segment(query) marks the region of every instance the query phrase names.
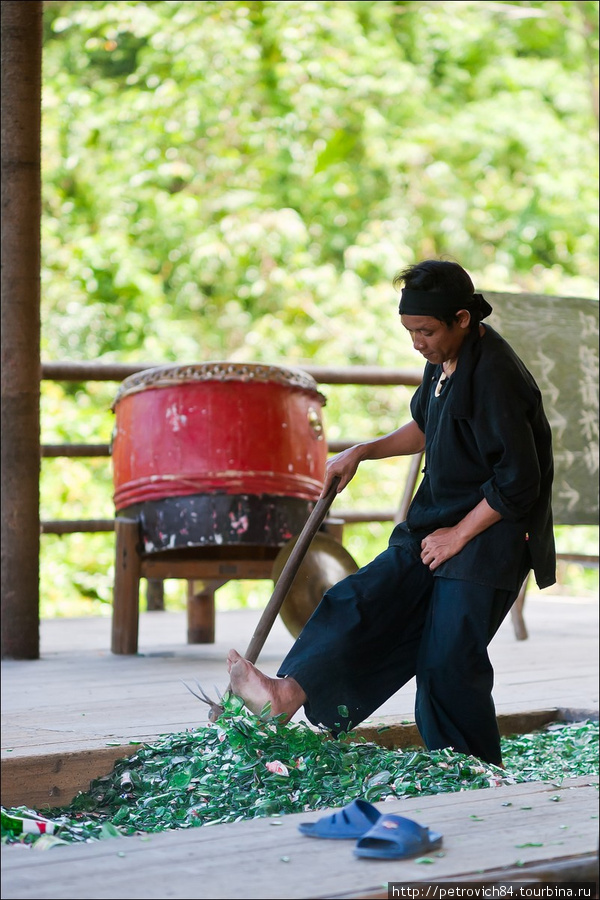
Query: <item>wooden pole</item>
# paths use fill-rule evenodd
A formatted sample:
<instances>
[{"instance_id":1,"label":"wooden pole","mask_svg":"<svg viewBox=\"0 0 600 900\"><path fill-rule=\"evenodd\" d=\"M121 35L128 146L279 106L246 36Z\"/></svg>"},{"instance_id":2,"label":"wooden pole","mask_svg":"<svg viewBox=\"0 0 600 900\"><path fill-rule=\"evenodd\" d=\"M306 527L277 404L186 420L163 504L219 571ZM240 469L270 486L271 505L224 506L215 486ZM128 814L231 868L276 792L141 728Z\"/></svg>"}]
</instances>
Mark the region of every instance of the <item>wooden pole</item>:
<instances>
[{"instance_id":1,"label":"wooden pole","mask_svg":"<svg viewBox=\"0 0 600 900\"><path fill-rule=\"evenodd\" d=\"M1 290L1 491L2 495L1 554L2 598L1 655L3 659L39 659L39 480L40 458L39 423L40 391L40 337L41 83L43 2L36 0L26 2L1 2L1 95L2 111L1 134L2 171L1 182L1 241L2 263Z\"/></svg>"}]
</instances>

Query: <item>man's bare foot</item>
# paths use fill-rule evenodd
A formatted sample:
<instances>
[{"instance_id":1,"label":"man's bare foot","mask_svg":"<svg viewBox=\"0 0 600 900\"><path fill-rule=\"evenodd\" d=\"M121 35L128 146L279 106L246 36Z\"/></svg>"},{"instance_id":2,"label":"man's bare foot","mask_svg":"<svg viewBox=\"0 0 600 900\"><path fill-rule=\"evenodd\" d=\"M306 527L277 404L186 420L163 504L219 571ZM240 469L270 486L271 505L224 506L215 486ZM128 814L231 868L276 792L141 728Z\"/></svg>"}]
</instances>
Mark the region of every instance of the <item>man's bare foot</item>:
<instances>
[{"instance_id":1,"label":"man's bare foot","mask_svg":"<svg viewBox=\"0 0 600 900\"><path fill-rule=\"evenodd\" d=\"M232 649L228 653L227 662L232 692L242 698L245 704L254 714L259 715L268 703L270 707L270 716L276 716L285 715L284 723L288 721L307 699L300 685L293 678L272 678L265 675L251 663L240 655L236 650Z\"/></svg>"}]
</instances>

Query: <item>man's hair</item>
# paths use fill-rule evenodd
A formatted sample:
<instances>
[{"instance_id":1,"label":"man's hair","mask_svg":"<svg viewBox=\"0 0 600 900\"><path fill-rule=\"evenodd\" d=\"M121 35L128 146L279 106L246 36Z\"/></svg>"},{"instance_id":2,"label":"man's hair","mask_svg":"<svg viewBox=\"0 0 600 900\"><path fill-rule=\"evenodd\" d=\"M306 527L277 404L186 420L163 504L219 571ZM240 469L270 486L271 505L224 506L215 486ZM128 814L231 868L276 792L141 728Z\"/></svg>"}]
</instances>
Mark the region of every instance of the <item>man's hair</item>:
<instances>
[{"instance_id":1,"label":"man's hair","mask_svg":"<svg viewBox=\"0 0 600 900\"><path fill-rule=\"evenodd\" d=\"M430 292L446 292L457 297L456 310L469 307L472 298L475 290L472 280L466 271L456 262L431 259L419 262L403 269L395 275L392 282L394 287L398 288L403 284L407 289ZM480 320L477 312L471 311L471 328L478 327ZM438 319L450 327L456 320L456 315Z\"/></svg>"},{"instance_id":2,"label":"man's hair","mask_svg":"<svg viewBox=\"0 0 600 900\"><path fill-rule=\"evenodd\" d=\"M393 279L393 285L397 286L402 283L409 289L424 291L444 291L462 297L467 301L474 293L474 286L469 274L456 262L430 259L407 267L399 272Z\"/></svg>"}]
</instances>

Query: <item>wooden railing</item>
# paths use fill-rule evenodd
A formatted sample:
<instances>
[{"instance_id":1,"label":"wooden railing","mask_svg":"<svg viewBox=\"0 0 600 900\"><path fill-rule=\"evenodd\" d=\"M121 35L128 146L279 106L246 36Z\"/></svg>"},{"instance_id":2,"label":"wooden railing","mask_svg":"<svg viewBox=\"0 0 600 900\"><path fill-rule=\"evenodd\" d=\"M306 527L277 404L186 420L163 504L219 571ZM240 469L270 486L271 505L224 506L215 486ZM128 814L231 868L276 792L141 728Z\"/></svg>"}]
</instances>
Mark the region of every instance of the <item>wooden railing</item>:
<instances>
[{"instance_id":1,"label":"wooden railing","mask_svg":"<svg viewBox=\"0 0 600 900\"><path fill-rule=\"evenodd\" d=\"M421 383L422 372L418 369L396 369L366 366L337 367L301 366L302 371L306 372L319 384L416 387ZM72 382L120 382L129 376L152 367L156 364L110 364L62 362L42 363L41 380ZM397 509L359 511L353 510L338 510L335 514L347 524L392 521L405 514L417 480L420 464L420 455L412 459L404 491ZM114 530L114 519L45 520L40 523L41 534L57 534L110 532ZM103 443L93 444L44 444L41 448L41 457L46 458L70 457L75 458L110 457L110 444ZM329 452L336 453L356 444L361 438L349 440L332 440L328 442Z\"/></svg>"}]
</instances>

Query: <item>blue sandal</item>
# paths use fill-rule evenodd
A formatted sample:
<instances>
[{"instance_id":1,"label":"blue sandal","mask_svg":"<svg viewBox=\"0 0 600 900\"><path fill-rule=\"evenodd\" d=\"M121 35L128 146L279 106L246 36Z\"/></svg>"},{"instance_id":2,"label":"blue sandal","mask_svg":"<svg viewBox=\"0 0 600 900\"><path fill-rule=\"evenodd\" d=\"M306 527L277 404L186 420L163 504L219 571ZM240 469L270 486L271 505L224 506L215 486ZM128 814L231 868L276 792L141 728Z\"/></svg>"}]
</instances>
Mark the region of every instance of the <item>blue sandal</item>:
<instances>
[{"instance_id":1,"label":"blue sandal","mask_svg":"<svg viewBox=\"0 0 600 900\"><path fill-rule=\"evenodd\" d=\"M361 857L392 859L401 859L420 855L439 848L442 843L443 836L409 819L392 814L380 816L374 826L359 839L354 850L355 855Z\"/></svg>"},{"instance_id":2,"label":"blue sandal","mask_svg":"<svg viewBox=\"0 0 600 900\"><path fill-rule=\"evenodd\" d=\"M306 836L327 839L356 839L361 837L373 827L379 819L381 814L372 804L360 799L356 800L337 812L322 818L313 823L303 823L298 826L300 832Z\"/></svg>"}]
</instances>

